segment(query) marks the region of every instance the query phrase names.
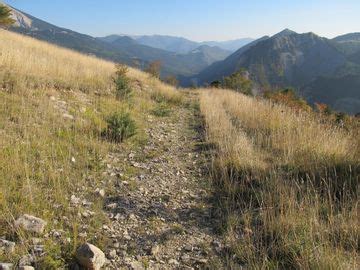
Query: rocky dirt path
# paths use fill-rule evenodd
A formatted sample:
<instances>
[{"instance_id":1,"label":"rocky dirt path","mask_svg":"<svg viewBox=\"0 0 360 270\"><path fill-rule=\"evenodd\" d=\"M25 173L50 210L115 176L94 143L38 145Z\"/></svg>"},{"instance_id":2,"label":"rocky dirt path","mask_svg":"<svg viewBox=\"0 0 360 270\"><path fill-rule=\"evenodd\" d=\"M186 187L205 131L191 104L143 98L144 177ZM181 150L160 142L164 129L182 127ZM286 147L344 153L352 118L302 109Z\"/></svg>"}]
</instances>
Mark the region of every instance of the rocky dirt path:
<instances>
[{"instance_id":1,"label":"rocky dirt path","mask_svg":"<svg viewBox=\"0 0 360 270\"><path fill-rule=\"evenodd\" d=\"M222 244L213 230L209 197L208 182L206 174L206 160L203 153L197 151L197 145L201 139L194 126L196 122L194 114L195 110L189 107L175 108L169 117L158 118L153 116L148 116L149 126L146 131L149 138L148 143L134 151L127 152L120 148L109 155L107 159L107 169L105 173L114 178L115 184L115 190L106 199L106 211L111 220L111 225L103 227L104 233L112 240L110 246L105 252L108 259L107 268L112 269L222 269L220 255ZM187 99L192 100L195 98L188 94Z\"/></svg>"}]
</instances>

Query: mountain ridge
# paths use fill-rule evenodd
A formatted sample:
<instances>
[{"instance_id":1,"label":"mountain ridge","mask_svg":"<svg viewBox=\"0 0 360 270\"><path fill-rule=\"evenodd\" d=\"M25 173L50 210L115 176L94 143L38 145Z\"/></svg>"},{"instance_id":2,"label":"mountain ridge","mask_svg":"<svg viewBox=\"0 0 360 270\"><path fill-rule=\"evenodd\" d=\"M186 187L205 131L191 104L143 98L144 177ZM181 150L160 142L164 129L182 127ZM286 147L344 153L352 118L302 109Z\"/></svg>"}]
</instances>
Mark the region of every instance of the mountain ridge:
<instances>
[{"instance_id":1,"label":"mountain ridge","mask_svg":"<svg viewBox=\"0 0 360 270\"><path fill-rule=\"evenodd\" d=\"M51 24L44 21L10 6L13 11L13 17L16 21L15 26L11 27L10 30L61 46L79 51L80 52L97 56L112 61L125 63L131 66L136 66L140 61L140 66L144 67L153 61L162 61L162 75L188 76L199 72L207 66L212 63L223 59L231 53L213 48L213 52L208 50L205 52L201 51L197 54L177 54L172 52L151 47L137 43L135 39L123 36L119 37L113 36L112 42L106 42L100 39ZM121 43L118 38L121 38Z\"/></svg>"},{"instance_id":2,"label":"mountain ridge","mask_svg":"<svg viewBox=\"0 0 360 270\"><path fill-rule=\"evenodd\" d=\"M144 45L177 53L185 54L203 45L207 45L213 47L215 46L227 51L233 52L253 41L255 39L249 38L242 38L233 40L223 41L208 41L198 42L194 41L181 37L172 36L166 35L144 35L140 36L126 35L110 35L103 37L98 37L98 39L109 42L113 41L118 37L124 36L128 36L139 42L140 44Z\"/></svg>"},{"instance_id":3,"label":"mountain ridge","mask_svg":"<svg viewBox=\"0 0 360 270\"><path fill-rule=\"evenodd\" d=\"M197 75L189 78L182 78L182 82L186 85L194 83L199 85L208 84L216 80L220 80L242 68L248 70L253 81L263 89L279 88L286 87L293 87L304 97L309 101L321 102L324 100L322 92L326 93L327 89L324 88L311 90L311 88L325 86L329 84L324 81L327 79L337 85L337 89L331 88L333 100L326 99L329 105L350 113L356 113L360 111L358 100L360 101L359 91L360 87L358 80L353 80L354 76L360 76L360 50L354 50L358 47L353 47L354 54L343 53L345 50L336 42L336 38L331 40L317 35L311 32L307 33L299 34L288 29L286 29L270 37L264 37L251 43L232 54L224 60L215 63L206 68ZM346 84L352 87L346 91L343 91L338 83L334 83L334 80L343 81L345 77L353 83ZM355 99L349 106L343 104L339 105L338 99L346 100ZM350 37L353 41L354 34L347 35L340 38L347 41Z\"/></svg>"}]
</instances>

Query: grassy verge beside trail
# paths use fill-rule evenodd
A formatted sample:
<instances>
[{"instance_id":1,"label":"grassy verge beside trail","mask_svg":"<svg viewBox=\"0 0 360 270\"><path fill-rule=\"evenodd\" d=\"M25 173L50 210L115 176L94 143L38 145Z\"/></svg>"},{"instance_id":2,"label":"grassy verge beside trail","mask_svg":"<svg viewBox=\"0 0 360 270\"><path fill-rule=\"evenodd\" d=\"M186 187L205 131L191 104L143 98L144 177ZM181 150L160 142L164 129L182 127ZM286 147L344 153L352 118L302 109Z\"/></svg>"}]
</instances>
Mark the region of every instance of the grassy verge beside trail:
<instances>
[{"instance_id":1,"label":"grassy verge beside trail","mask_svg":"<svg viewBox=\"0 0 360 270\"><path fill-rule=\"evenodd\" d=\"M323 123L310 114L294 112L286 107L225 90L202 90L200 94L200 109L205 121L207 140L216 146L211 171L221 230L231 250L228 262L229 266L234 268L242 266L257 269L357 269L359 265L359 246L360 232L358 224L358 187L360 171L360 158L359 143L356 130L345 131L330 124Z\"/></svg>"}]
</instances>

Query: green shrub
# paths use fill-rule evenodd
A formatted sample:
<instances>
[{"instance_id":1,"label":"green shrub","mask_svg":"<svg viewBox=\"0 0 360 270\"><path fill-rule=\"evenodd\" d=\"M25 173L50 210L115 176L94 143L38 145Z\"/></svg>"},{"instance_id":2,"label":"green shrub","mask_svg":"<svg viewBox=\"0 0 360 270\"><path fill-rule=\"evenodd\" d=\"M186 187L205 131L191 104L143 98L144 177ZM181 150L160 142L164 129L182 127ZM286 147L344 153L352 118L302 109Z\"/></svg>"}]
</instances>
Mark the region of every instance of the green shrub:
<instances>
[{"instance_id":1,"label":"green shrub","mask_svg":"<svg viewBox=\"0 0 360 270\"><path fill-rule=\"evenodd\" d=\"M127 77L128 67L122 64L118 64L117 66L117 70L113 79L114 82L116 87L116 97L120 99L126 99L130 97L132 92L132 90L130 84L130 79Z\"/></svg>"},{"instance_id":2,"label":"green shrub","mask_svg":"<svg viewBox=\"0 0 360 270\"><path fill-rule=\"evenodd\" d=\"M165 117L170 115L171 111L171 110L167 104L165 103L160 103L150 112L154 115L158 117Z\"/></svg>"},{"instance_id":3,"label":"green shrub","mask_svg":"<svg viewBox=\"0 0 360 270\"><path fill-rule=\"evenodd\" d=\"M137 129L135 121L132 119L130 113L122 112L117 112L110 116L107 120L108 126L106 132L106 134L107 138L113 141L118 142L122 142L126 139L131 137L136 134L136 129Z\"/></svg>"},{"instance_id":4,"label":"green shrub","mask_svg":"<svg viewBox=\"0 0 360 270\"><path fill-rule=\"evenodd\" d=\"M249 74L246 70L242 69L238 71L223 79L223 86L226 88L234 90L238 92L240 92L247 95L252 95L253 82L249 79Z\"/></svg>"}]
</instances>

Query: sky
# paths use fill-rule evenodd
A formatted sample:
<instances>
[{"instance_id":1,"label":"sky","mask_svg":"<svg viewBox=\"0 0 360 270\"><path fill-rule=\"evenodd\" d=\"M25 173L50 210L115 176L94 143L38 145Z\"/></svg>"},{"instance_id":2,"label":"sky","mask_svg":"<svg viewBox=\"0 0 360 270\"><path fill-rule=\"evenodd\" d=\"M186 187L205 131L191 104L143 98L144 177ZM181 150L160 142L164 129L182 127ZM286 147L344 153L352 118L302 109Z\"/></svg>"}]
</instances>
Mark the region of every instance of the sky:
<instances>
[{"instance_id":1,"label":"sky","mask_svg":"<svg viewBox=\"0 0 360 270\"><path fill-rule=\"evenodd\" d=\"M330 38L346 33L355 32L360 32L360 0L101 0L5 0L5 2L20 10L58 26L94 36L103 36L111 34L147 35L157 34L176 36L180 36L198 41L219 40L228 40L249 37L255 38L267 35L272 35L286 28L300 33L311 32Z\"/></svg>"}]
</instances>

